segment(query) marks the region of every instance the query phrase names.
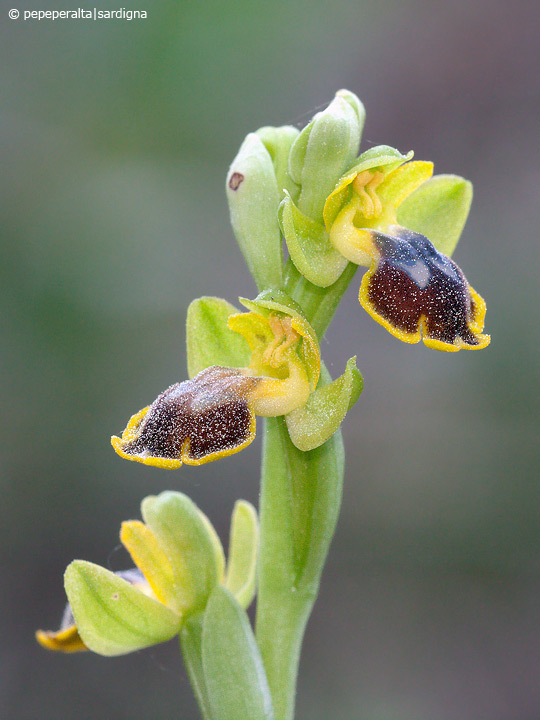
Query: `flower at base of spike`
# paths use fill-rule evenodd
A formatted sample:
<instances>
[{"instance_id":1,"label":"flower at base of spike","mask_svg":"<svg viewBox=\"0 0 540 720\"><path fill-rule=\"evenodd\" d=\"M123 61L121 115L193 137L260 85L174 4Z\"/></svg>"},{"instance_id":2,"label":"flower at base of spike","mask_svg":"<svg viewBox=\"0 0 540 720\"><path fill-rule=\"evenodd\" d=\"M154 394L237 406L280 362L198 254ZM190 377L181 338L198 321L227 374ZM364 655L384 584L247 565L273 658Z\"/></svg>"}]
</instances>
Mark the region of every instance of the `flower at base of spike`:
<instances>
[{"instance_id":1,"label":"flower at base of spike","mask_svg":"<svg viewBox=\"0 0 540 720\"><path fill-rule=\"evenodd\" d=\"M89 649L100 654L110 656L126 654L170 639L179 633L186 619L204 610L212 590L220 583L231 592L242 607L246 608L254 598L258 541L258 526L256 512L248 502L236 502L231 521L229 561L226 569L224 552L217 534L208 520L188 498L180 493L166 492L158 496L145 498L141 507L144 523L136 520L123 522L120 537L136 565L135 569L114 573L86 561L74 561L65 572L65 585L68 601L59 631L37 631L36 638L44 648L70 653Z\"/></svg>"},{"instance_id":2,"label":"flower at base of spike","mask_svg":"<svg viewBox=\"0 0 540 720\"><path fill-rule=\"evenodd\" d=\"M386 146L379 146L361 155L355 167L343 177L327 200L324 211L325 226L332 247L350 262L370 268L363 278L359 298L362 305L388 331L405 342L416 343L423 339L425 344L439 350L456 351L462 348L481 349L489 344L490 336L482 334L486 307L484 300L470 286L461 270L449 257L456 245L466 220L472 196L471 184L455 176L431 176L433 164L425 162L409 162L412 154L405 156Z\"/></svg>"},{"instance_id":3,"label":"flower at base of spike","mask_svg":"<svg viewBox=\"0 0 540 720\"><path fill-rule=\"evenodd\" d=\"M55 631L48 631L38 630L36 633L36 639L46 649L68 653L80 652L88 650L79 633L77 628L71 607L68 602L64 610L59 630ZM115 573L116 576L137 588L146 595L153 596L151 589L141 571L135 568Z\"/></svg>"}]
</instances>

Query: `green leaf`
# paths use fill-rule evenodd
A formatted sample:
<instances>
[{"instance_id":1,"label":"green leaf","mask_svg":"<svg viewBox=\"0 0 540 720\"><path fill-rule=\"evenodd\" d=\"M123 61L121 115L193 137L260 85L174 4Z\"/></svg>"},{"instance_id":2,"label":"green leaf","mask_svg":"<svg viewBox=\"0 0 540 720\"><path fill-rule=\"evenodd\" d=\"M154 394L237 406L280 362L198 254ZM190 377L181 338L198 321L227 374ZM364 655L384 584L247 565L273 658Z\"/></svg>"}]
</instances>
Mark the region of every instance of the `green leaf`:
<instances>
[{"instance_id":1,"label":"green leaf","mask_svg":"<svg viewBox=\"0 0 540 720\"><path fill-rule=\"evenodd\" d=\"M301 274L310 282L321 287L327 287L335 282L343 272L347 264L347 259L334 249L330 241L324 225L315 222L300 212L288 194L280 205L279 212L280 223L284 234L291 259Z\"/></svg>"},{"instance_id":2,"label":"green leaf","mask_svg":"<svg viewBox=\"0 0 540 720\"><path fill-rule=\"evenodd\" d=\"M241 500L236 502L231 520L231 524L227 570L225 586L235 597L238 602L243 608L247 608L251 603L255 595L257 562L259 539L257 514L255 508L248 502Z\"/></svg>"},{"instance_id":3,"label":"green leaf","mask_svg":"<svg viewBox=\"0 0 540 720\"><path fill-rule=\"evenodd\" d=\"M214 297L202 297L191 302L188 308L186 326L187 360L189 377L192 378L204 369L214 365L219 365L227 367L246 367L249 363L251 354L247 341L240 335L227 327L227 322L230 315L239 312L236 308L225 300Z\"/></svg>"},{"instance_id":4,"label":"green leaf","mask_svg":"<svg viewBox=\"0 0 540 720\"><path fill-rule=\"evenodd\" d=\"M65 588L79 634L88 648L101 655L110 656L122 655L169 640L180 631L181 617L164 605L144 594L140 589L109 571L92 563L80 560L76 560L69 565L65 574Z\"/></svg>"},{"instance_id":5,"label":"green leaf","mask_svg":"<svg viewBox=\"0 0 540 720\"><path fill-rule=\"evenodd\" d=\"M293 180L301 186L298 202L298 207L304 214L317 221L321 221L324 204L339 178L350 166L358 151L364 119L363 107L358 99L352 101L352 93L340 91L326 109L315 115L313 119L302 131L291 148L289 159L289 172Z\"/></svg>"},{"instance_id":6,"label":"green leaf","mask_svg":"<svg viewBox=\"0 0 540 720\"><path fill-rule=\"evenodd\" d=\"M292 197L298 196L299 188L289 175L288 168L288 162L290 150L293 143L299 134L299 130L292 126L284 126L278 127L266 126L256 131L269 153L273 163L278 189L281 200L286 190Z\"/></svg>"},{"instance_id":7,"label":"green leaf","mask_svg":"<svg viewBox=\"0 0 540 720\"><path fill-rule=\"evenodd\" d=\"M149 496L144 499L141 505L142 516L147 526L158 538L172 566L179 606L184 614L192 613L203 608L211 591L220 579L213 538L209 532L199 510L189 498L181 493L170 491L166 491L157 496Z\"/></svg>"},{"instance_id":8,"label":"green leaf","mask_svg":"<svg viewBox=\"0 0 540 720\"><path fill-rule=\"evenodd\" d=\"M356 357L348 361L344 374L334 381L326 385L319 386L311 395L306 405L290 413L286 417L287 426L292 441L299 450L308 451L320 446L325 442L336 432L348 411L360 396L363 388L363 378L356 366Z\"/></svg>"},{"instance_id":9,"label":"green leaf","mask_svg":"<svg viewBox=\"0 0 540 720\"><path fill-rule=\"evenodd\" d=\"M273 719L272 702L260 654L247 616L229 591L219 585L214 590L208 602L204 615L202 641L202 658L205 679L213 720L269 720Z\"/></svg>"},{"instance_id":10,"label":"green leaf","mask_svg":"<svg viewBox=\"0 0 540 720\"><path fill-rule=\"evenodd\" d=\"M202 641L203 613L199 613L187 619L182 628L180 635L180 644L185 665L188 672L192 689L197 699L203 720L213 720L211 712L210 701L208 695L202 662Z\"/></svg>"},{"instance_id":11,"label":"green leaf","mask_svg":"<svg viewBox=\"0 0 540 720\"><path fill-rule=\"evenodd\" d=\"M231 166L227 177L226 192L229 205L232 226L238 243L253 277L260 290L279 286L282 281L282 268L283 264L281 234L277 216L280 195L271 157L261 139L254 133L250 133L246 138Z\"/></svg>"},{"instance_id":12,"label":"green leaf","mask_svg":"<svg viewBox=\"0 0 540 720\"><path fill-rule=\"evenodd\" d=\"M454 252L467 219L472 200L473 192L472 184L463 178L455 175L436 175L424 183L409 196L405 200L398 210L397 217L399 224L424 235L432 242L438 251L450 256Z\"/></svg>"}]
</instances>

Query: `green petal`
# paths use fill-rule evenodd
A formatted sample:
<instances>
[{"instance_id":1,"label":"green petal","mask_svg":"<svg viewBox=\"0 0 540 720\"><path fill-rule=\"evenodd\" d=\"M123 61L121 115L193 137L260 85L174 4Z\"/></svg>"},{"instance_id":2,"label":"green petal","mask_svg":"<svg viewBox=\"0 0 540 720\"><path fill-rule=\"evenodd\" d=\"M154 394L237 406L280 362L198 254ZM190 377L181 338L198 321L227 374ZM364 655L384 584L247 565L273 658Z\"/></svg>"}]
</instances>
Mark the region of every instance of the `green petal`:
<instances>
[{"instance_id":1,"label":"green petal","mask_svg":"<svg viewBox=\"0 0 540 720\"><path fill-rule=\"evenodd\" d=\"M188 373L190 379L205 369L214 365L229 367L244 367L249 364L251 353L247 342L242 336L228 328L227 323L229 316L238 312L235 307L223 299L212 297L202 297L191 302L187 312L186 331Z\"/></svg>"},{"instance_id":2,"label":"green petal","mask_svg":"<svg viewBox=\"0 0 540 720\"><path fill-rule=\"evenodd\" d=\"M352 162L358 151L364 118L363 107L356 97L356 103L352 103L352 93L336 93L335 98L325 110L316 114L311 122L301 132L291 149L289 160L289 172L294 181L302 187L298 199L298 206L303 213L315 220L321 221L323 208L327 197L331 192L339 178Z\"/></svg>"},{"instance_id":3,"label":"green petal","mask_svg":"<svg viewBox=\"0 0 540 720\"><path fill-rule=\"evenodd\" d=\"M149 597L125 580L105 569L86 561L76 560L69 565L65 574L65 587L79 634L88 648L101 655L112 656L125 654L169 640L180 631L181 617L159 602Z\"/></svg>"},{"instance_id":4,"label":"green petal","mask_svg":"<svg viewBox=\"0 0 540 720\"><path fill-rule=\"evenodd\" d=\"M212 589L220 581L220 569L217 562L214 541L199 510L189 498L181 493L170 491L166 491L157 496L150 496L144 499L141 505L142 516L146 524L159 539L172 567L178 604L183 614L191 613L203 608Z\"/></svg>"},{"instance_id":5,"label":"green petal","mask_svg":"<svg viewBox=\"0 0 540 720\"><path fill-rule=\"evenodd\" d=\"M348 170L339 180L326 202L324 208L324 219L325 227L329 230L343 206L349 200L351 191L350 186L358 174L363 171L378 168L384 169L385 173L388 174L413 157L414 153L411 151L404 155L394 148L385 145L381 145L369 149L360 155L353 167Z\"/></svg>"},{"instance_id":6,"label":"green petal","mask_svg":"<svg viewBox=\"0 0 540 720\"><path fill-rule=\"evenodd\" d=\"M144 576L156 597L159 601L177 611L173 572L168 558L156 537L145 524L137 520L131 520L122 522L120 534L120 540L131 556L134 563Z\"/></svg>"},{"instance_id":7,"label":"green petal","mask_svg":"<svg viewBox=\"0 0 540 720\"><path fill-rule=\"evenodd\" d=\"M238 720L245 718L251 720L273 720L273 714L271 697L261 657L247 616L229 591L218 585L211 595L204 614L202 641L202 655L205 680L213 720Z\"/></svg>"},{"instance_id":8,"label":"green petal","mask_svg":"<svg viewBox=\"0 0 540 720\"><path fill-rule=\"evenodd\" d=\"M314 388L318 381L320 370L320 351L317 337L315 332L306 318L299 305L281 290L268 290L259 294L253 301L245 298L239 298L240 302L251 311L267 316L272 312L275 312L290 316L294 321L293 326L303 337L301 350L310 382Z\"/></svg>"},{"instance_id":9,"label":"green petal","mask_svg":"<svg viewBox=\"0 0 540 720\"><path fill-rule=\"evenodd\" d=\"M256 135L260 137L271 157L274 167L278 190L282 199L285 191L289 193L292 197L296 197L299 191L299 187L292 179L289 174L288 167L288 160L291 147L299 134L299 130L292 126L284 126L278 127L266 126L256 131Z\"/></svg>"},{"instance_id":10,"label":"green petal","mask_svg":"<svg viewBox=\"0 0 540 720\"><path fill-rule=\"evenodd\" d=\"M437 250L448 256L452 255L458 242L467 219L472 200L473 192L472 184L463 178L455 175L436 175L424 183L407 198L398 210L397 217L399 224L424 235L431 241Z\"/></svg>"},{"instance_id":11,"label":"green petal","mask_svg":"<svg viewBox=\"0 0 540 720\"><path fill-rule=\"evenodd\" d=\"M233 512L231 522L227 572L225 586L235 597L240 605L244 608L248 607L254 598L256 582L257 559L259 538L257 513L254 507L248 502L241 500L236 502Z\"/></svg>"},{"instance_id":12,"label":"green petal","mask_svg":"<svg viewBox=\"0 0 540 720\"><path fill-rule=\"evenodd\" d=\"M316 391L312 393L306 405L290 413L286 417L287 427L292 441L299 450L308 451L318 447L328 440L338 429L346 414L361 394L363 387L363 378L356 366L356 357L348 361L344 374L334 381L326 385L318 387Z\"/></svg>"},{"instance_id":13,"label":"green petal","mask_svg":"<svg viewBox=\"0 0 540 720\"><path fill-rule=\"evenodd\" d=\"M232 225L238 243L247 263L249 269L259 289L281 285L283 265L281 235L277 215L280 196L271 157L261 139L254 133L250 133L246 138L231 166L227 177L226 190Z\"/></svg>"},{"instance_id":14,"label":"green petal","mask_svg":"<svg viewBox=\"0 0 540 720\"><path fill-rule=\"evenodd\" d=\"M302 213L296 206L290 196L287 195L280 205L279 214L280 223L284 234L291 259L298 270L308 281L320 287L327 287L335 282L343 272L347 264L347 260L333 248L323 225L315 222Z\"/></svg>"}]
</instances>

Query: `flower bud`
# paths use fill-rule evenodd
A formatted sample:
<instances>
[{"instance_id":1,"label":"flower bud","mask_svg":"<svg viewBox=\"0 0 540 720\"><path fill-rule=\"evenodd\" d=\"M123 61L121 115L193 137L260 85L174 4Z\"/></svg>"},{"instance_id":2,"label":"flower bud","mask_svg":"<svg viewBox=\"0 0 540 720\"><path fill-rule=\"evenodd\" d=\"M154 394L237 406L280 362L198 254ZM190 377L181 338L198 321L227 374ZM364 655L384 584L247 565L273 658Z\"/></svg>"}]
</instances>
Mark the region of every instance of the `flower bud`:
<instances>
[{"instance_id":1,"label":"flower bud","mask_svg":"<svg viewBox=\"0 0 540 720\"><path fill-rule=\"evenodd\" d=\"M41 645L49 649L68 653L89 650L106 656L120 655L144 648L170 639L204 611L210 596L219 584L225 586L244 609L254 600L258 543L258 521L255 509L245 501L237 501L231 520L230 560L227 568L222 544L215 530L208 519L187 496L176 492L165 492L157 496L147 497L140 506L145 523L133 519L122 523L120 539L135 563L135 568L115 573L85 561L76 560L66 569L65 586L68 599L59 631L37 631L36 638Z\"/></svg>"},{"instance_id":2,"label":"flower bud","mask_svg":"<svg viewBox=\"0 0 540 720\"><path fill-rule=\"evenodd\" d=\"M229 170L226 183L226 192L229 205L232 226L238 243L253 277L260 290L279 286L282 281L282 269L283 263L280 231L277 214L280 198L280 194L271 157L262 140L254 133L250 133L244 141Z\"/></svg>"},{"instance_id":3,"label":"flower bud","mask_svg":"<svg viewBox=\"0 0 540 720\"><path fill-rule=\"evenodd\" d=\"M292 197L297 197L299 190L298 185L294 182L290 176L288 167L290 150L299 133L298 129L292 126L285 126L277 127L267 126L257 130L256 135L260 137L271 157L274 167L280 199L284 197L284 191L288 192Z\"/></svg>"},{"instance_id":4,"label":"flower bud","mask_svg":"<svg viewBox=\"0 0 540 720\"><path fill-rule=\"evenodd\" d=\"M351 165L358 152L365 115L364 109L358 98L348 91L339 91L334 99L325 110L315 115L313 119L302 131L292 146L289 159L289 173L293 180L301 186L298 203L299 210L312 219L321 222L325 202L338 180Z\"/></svg>"}]
</instances>

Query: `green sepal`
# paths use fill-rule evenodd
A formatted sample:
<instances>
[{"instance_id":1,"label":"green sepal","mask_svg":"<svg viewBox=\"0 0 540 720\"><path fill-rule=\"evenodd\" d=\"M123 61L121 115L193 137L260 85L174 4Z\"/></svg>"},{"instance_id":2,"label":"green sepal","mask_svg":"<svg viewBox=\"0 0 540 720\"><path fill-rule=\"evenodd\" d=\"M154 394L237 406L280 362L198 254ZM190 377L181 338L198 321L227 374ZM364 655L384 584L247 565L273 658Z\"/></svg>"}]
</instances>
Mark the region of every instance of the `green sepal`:
<instances>
[{"instance_id":1,"label":"green sepal","mask_svg":"<svg viewBox=\"0 0 540 720\"><path fill-rule=\"evenodd\" d=\"M262 140L254 133L249 133L245 139L229 170L227 177L226 190L232 226L238 243L247 263L249 269L259 289L279 286L282 281L282 268L283 264L281 235L277 215L280 195L271 157Z\"/></svg>"},{"instance_id":2,"label":"green sepal","mask_svg":"<svg viewBox=\"0 0 540 720\"><path fill-rule=\"evenodd\" d=\"M290 196L286 195L279 208L279 219L286 242L291 260L302 275L310 282L320 287L327 287L335 282L343 272L347 264L347 260L335 250L330 241L324 225L311 220L298 209Z\"/></svg>"},{"instance_id":3,"label":"green sepal","mask_svg":"<svg viewBox=\"0 0 540 720\"><path fill-rule=\"evenodd\" d=\"M365 170L379 168L384 169L385 173L388 174L404 163L412 159L414 154L411 150L405 155L395 148L385 145L379 145L368 149L358 157L354 165L348 171L344 177L355 176L359 173Z\"/></svg>"},{"instance_id":4,"label":"green sepal","mask_svg":"<svg viewBox=\"0 0 540 720\"><path fill-rule=\"evenodd\" d=\"M293 197L297 197L299 191L299 187L292 179L289 174L288 167L288 160L291 147L299 134L299 130L292 126L283 126L279 127L265 126L256 131L256 135L261 139L270 155L273 163L280 199L283 199L284 191L289 193Z\"/></svg>"},{"instance_id":5,"label":"green sepal","mask_svg":"<svg viewBox=\"0 0 540 720\"><path fill-rule=\"evenodd\" d=\"M65 574L65 588L79 634L89 649L104 656L116 656L125 654L169 640L180 631L181 617L163 604L144 594L140 589L102 567L86 561L75 560L67 568Z\"/></svg>"},{"instance_id":6,"label":"green sepal","mask_svg":"<svg viewBox=\"0 0 540 720\"><path fill-rule=\"evenodd\" d=\"M316 114L311 122L303 129L291 148L289 159L289 173L293 180L301 187L298 199L298 207L304 214L317 221L321 221L323 209L326 199L333 189L337 181L352 163L358 151L365 115L363 107L358 98L348 91L339 91L326 109Z\"/></svg>"},{"instance_id":7,"label":"green sepal","mask_svg":"<svg viewBox=\"0 0 540 720\"><path fill-rule=\"evenodd\" d=\"M310 383L315 387L318 381L320 370L320 354L319 345L316 333L306 318L300 306L282 290L268 290L262 292L253 300L240 297L239 301L249 310L267 317L272 312L290 316L293 320L293 326L302 337L302 344L301 351Z\"/></svg>"},{"instance_id":8,"label":"green sepal","mask_svg":"<svg viewBox=\"0 0 540 720\"><path fill-rule=\"evenodd\" d=\"M219 365L227 367L243 367L248 366L251 354L248 343L242 336L228 328L227 323L229 316L238 312L236 308L225 300L214 297L201 297L191 302L187 310L186 331L187 359L189 379L193 377L203 370L214 365Z\"/></svg>"},{"instance_id":9,"label":"green sepal","mask_svg":"<svg viewBox=\"0 0 540 720\"><path fill-rule=\"evenodd\" d=\"M198 508L197 509L204 524L209 537L211 541L214 552L218 582L222 583L225 578L226 559L222 543L214 527L206 515Z\"/></svg>"},{"instance_id":10,"label":"green sepal","mask_svg":"<svg viewBox=\"0 0 540 720\"><path fill-rule=\"evenodd\" d=\"M250 605L255 595L259 534L257 513L254 507L248 502L241 500L236 502L231 520L228 560L225 587L233 594L240 605L245 609Z\"/></svg>"},{"instance_id":11,"label":"green sepal","mask_svg":"<svg viewBox=\"0 0 540 720\"><path fill-rule=\"evenodd\" d=\"M206 688L213 720L228 720L244 718L251 720L273 720L272 701L261 657L247 616L231 593L222 586L217 586L211 594L204 614L202 638L202 661Z\"/></svg>"},{"instance_id":12,"label":"green sepal","mask_svg":"<svg viewBox=\"0 0 540 720\"><path fill-rule=\"evenodd\" d=\"M403 203L399 208L397 214L398 223L429 238L438 251L448 256L452 256L466 222L472 201L473 191L472 184L460 176L452 175L437 175L425 182L405 199Z\"/></svg>"},{"instance_id":13,"label":"green sepal","mask_svg":"<svg viewBox=\"0 0 540 720\"><path fill-rule=\"evenodd\" d=\"M404 155L396 149L385 145L379 145L371 148L361 154L354 164L339 180L326 202L324 209L324 217L325 227L329 230L343 206L349 200L352 191L350 186L358 174L366 170L372 170L379 169L388 174L413 158L414 153L411 151Z\"/></svg>"},{"instance_id":14,"label":"green sepal","mask_svg":"<svg viewBox=\"0 0 540 720\"><path fill-rule=\"evenodd\" d=\"M157 496L149 496L144 499L141 505L142 516L146 524L159 540L172 566L178 606L183 614L190 614L203 608L212 590L220 579L220 568L216 557L215 542L200 511L190 499L181 493L170 491L166 491Z\"/></svg>"},{"instance_id":15,"label":"green sepal","mask_svg":"<svg viewBox=\"0 0 540 720\"><path fill-rule=\"evenodd\" d=\"M306 451L319 447L325 442L336 432L348 411L357 400L363 390L363 378L356 366L356 356L348 360L344 374L327 385L321 385L310 396L306 405L290 413L286 417L287 426L292 442L299 450Z\"/></svg>"}]
</instances>

